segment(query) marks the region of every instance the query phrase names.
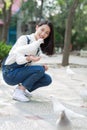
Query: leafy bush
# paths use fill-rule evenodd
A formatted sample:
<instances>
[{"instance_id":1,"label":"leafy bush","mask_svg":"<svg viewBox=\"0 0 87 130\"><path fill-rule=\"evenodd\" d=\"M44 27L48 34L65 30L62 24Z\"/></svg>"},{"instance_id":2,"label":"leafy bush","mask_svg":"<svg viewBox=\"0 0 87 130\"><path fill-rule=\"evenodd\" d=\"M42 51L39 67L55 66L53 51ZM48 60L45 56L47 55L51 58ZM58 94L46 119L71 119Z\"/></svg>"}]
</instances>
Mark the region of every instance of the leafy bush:
<instances>
[{"instance_id":1,"label":"leafy bush","mask_svg":"<svg viewBox=\"0 0 87 130\"><path fill-rule=\"evenodd\" d=\"M0 42L0 62L7 56L12 46L13 45L7 45L6 43L2 42Z\"/></svg>"}]
</instances>

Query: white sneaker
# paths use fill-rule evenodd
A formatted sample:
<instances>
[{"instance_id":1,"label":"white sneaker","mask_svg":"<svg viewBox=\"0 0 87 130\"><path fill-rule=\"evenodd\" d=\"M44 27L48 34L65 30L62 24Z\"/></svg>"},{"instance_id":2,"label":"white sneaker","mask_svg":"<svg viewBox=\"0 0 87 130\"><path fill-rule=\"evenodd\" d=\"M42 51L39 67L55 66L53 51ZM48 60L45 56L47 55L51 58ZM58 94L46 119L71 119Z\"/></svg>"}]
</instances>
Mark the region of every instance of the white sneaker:
<instances>
[{"instance_id":1,"label":"white sneaker","mask_svg":"<svg viewBox=\"0 0 87 130\"><path fill-rule=\"evenodd\" d=\"M31 98L32 96L32 94L26 89L24 93L26 97L27 97Z\"/></svg>"},{"instance_id":2,"label":"white sneaker","mask_svg":"<svg viewBox=\"0 0 87 130\"><path fill-rule=\"evenodd\" d=\"M13 99L16 100L23 102L27 102L31 100L30 99L26 97L24 91L17 88L16 88L13 95Z\"/></svg>"}]
</instances>

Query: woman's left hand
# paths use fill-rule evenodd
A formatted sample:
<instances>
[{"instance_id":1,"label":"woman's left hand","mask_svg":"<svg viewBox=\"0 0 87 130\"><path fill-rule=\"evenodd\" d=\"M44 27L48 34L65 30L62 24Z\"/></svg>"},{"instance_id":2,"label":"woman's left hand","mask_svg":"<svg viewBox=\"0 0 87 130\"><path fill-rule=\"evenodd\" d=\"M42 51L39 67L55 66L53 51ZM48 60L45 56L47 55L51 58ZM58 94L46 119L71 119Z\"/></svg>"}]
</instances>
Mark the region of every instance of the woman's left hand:
<instances>
[{"instance_id":1,"label":"woman's left hand","mask_svg":"<svg viewBox=\"0 0 87 130\"><path fill-rule=\"evenodd\" d=\"M48 66L47 65L43 65L43 66L45 69L46 72L48 70Z\"/></svg>"}]
</instances>

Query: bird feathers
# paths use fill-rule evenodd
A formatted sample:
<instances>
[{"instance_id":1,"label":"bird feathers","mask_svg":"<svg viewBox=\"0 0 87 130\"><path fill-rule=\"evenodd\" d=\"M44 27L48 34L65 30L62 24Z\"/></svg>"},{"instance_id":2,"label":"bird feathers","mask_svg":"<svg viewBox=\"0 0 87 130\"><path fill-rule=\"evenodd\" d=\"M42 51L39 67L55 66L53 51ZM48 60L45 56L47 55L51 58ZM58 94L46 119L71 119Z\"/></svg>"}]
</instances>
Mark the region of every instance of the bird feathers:
<instances>
[{"instance_id":1,"label":"bird feathers","mask_svg":"<svg viewBox=\"0 0 87 130\"><path fill-rule=\"evenodd\" d=\"M57 98L53 97L51 97L52 99L53 109L55 114L59 115L61 111L65 111L65 112L67 116L67 117L72 118L81 117L85 117L85 116L77 113L64 106L63 104L59 102Z\"/></svg>"},{"instance_id":2,"label":"bird feathers","mask_svg":"<svg viewBox=\"0 0 87 130\"><path fill-rule=\"evenodd\" d=\"M72 130L72 124L70 120L69 118L68 120L68 116L67 118L65 111L61 111L61 112L57 121L56 120L57 129L60 130Z\"/></svg>"}]
</instances>

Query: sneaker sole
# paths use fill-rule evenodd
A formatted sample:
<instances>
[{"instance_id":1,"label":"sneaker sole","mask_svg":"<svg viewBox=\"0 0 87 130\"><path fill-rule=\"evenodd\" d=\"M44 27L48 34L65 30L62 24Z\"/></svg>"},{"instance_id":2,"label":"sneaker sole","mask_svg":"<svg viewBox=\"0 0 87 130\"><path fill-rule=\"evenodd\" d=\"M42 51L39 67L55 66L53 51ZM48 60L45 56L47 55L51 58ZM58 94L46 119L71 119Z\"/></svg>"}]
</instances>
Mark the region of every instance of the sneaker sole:
<instances>
[{"instance_id":1,"label":"sneaker sole","mask_svg":"<svg viewBox=\"0 0 87 130\"><path fill-rule=\"evenodd\" d=\"M17 101L24 102L29 102L31 100L27 100L25 101L15 98L12 99Z\"/></svg>"}]
</instances>

